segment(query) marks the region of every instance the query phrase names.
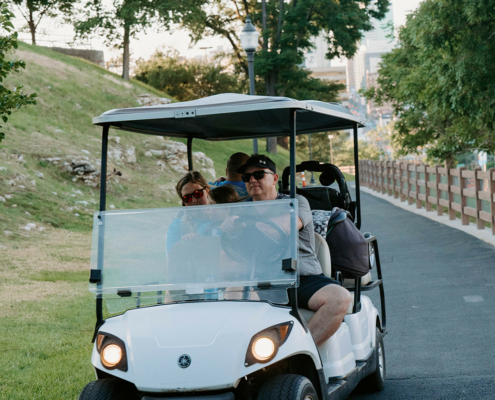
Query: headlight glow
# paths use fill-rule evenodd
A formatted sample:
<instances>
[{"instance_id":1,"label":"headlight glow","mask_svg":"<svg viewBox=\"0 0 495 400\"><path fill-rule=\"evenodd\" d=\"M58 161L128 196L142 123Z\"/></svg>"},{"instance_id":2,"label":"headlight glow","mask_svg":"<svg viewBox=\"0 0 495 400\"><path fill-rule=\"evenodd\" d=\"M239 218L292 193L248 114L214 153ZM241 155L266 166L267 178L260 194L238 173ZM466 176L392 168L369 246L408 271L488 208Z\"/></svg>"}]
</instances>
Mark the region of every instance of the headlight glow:
<instances>
[{"instance_id":1,"label":"headlight glow","mask_svg":"<svg viewBox=\"0 0 495 400\"><path fill-rule=\"evenodd\" d=\"M261 337L256 339L252 346L252 351L255 358L261 361L268 360L273 354L275 350L275 344L271 338L265 337Z\"/></svg>"},{"instance_id":2,"label":"headlight glow","mask_svg":"<svg viewBox=\"0 0 495 400\"><path fill-rule=\"evenodd\" d=\"M101 355L101 359L104 366L107 367L113 367L119 363L121 361L122 357L122 350L119 345L113 344L109 344L103 348Z\"/></svg>"}]
</instances>

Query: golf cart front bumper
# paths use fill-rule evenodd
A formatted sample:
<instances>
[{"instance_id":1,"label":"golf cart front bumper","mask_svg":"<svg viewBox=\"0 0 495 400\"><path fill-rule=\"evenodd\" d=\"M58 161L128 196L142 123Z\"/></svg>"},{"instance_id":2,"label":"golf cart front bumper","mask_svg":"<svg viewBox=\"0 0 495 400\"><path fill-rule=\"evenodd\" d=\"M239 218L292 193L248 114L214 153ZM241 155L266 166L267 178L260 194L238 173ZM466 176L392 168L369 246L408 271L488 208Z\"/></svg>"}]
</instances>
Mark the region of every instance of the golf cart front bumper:
<instances>
[{"instance_id":1,"label":"golf cart front bumper","mask_svg":"<svg viewBox=\"0 0 495 400\"><path fill-rule=\"evenodd\" d=\"M234 394L231 392L226 393L213 395L198 395L183 397L168 397L164 399L162 396L161 398L155 397L145 396L141 399L144 400L234 400L235 398Z\"/></svg>"},{"instance_id":2,"label":"golf cart front bumper","mask_svg":"<svg viewBox=\"0 0 495 400\"><path fill-rule=\"evenodd\" d=\"M101 358L95 343L92 358L92 363L96 370L132 383L145 396L152 398L208 399L230 400L229 398L217 397L235 389L244 377L295 354L306 354L311 358L316 369L321 369L321 362L312 337L290 313L291 308L273 306L265 302L220 301L216 302L195 302L180 304L168 304L129 310L121 315L107 319L101 330L106 334L118 338L124 343L127 361L127 370L107 369L101 362ZM245 358L252 339L257 333L281 323L293 323L294 325L287 339L279 348L274 358L264 363L248 363ZM189 358L189 365L181 366L179 361L183 356Z\"/></svg>"}]
</instances>

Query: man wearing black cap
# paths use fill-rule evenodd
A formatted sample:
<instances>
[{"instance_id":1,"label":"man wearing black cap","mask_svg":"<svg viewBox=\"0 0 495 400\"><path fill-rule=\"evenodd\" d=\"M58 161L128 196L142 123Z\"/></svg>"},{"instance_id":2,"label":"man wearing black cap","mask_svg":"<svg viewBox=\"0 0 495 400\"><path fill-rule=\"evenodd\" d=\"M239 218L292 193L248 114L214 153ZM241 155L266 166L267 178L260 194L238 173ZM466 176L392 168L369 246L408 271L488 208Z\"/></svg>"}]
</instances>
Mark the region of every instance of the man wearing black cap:
<instances>
[{"instance_id":1,"label":"man wearing black cap","mask_svg":"<svg viewBox=\"0 0 495 400\"><path fill-rule=\"evenodd\" d=\"M297 224L299 232L299 243L298 266L300 277L300 285L298 289L298 305L303 308L309 309L316 312L312 318L307 322L315 341L318 346L322 344L338 330L352 300L350 293L335 281L323 275L321 267L316 256L313 220L311 211L308 201L303 197L297 194L298 204L298 217ZM279 194L276 190L279 176L276 172L276 167L272 160L263 155L254 154L236 171L242 175L242 179L246 184L246 188L253 201L263 201L289 198L288 195Z\"/></svg>"}]
</instances>

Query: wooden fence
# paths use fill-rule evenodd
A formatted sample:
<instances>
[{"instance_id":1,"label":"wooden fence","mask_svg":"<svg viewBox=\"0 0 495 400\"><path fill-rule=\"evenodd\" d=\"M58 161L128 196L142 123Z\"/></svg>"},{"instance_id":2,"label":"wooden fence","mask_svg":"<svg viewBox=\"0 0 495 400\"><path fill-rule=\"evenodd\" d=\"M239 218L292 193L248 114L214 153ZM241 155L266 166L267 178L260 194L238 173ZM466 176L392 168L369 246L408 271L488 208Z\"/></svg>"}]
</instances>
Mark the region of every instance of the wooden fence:
<instances>
[{"instance_id":1,"label":"wooden fence","mask_svg":"<svg viewBox=\"0 0 495 400\"><path fill-rule=\"evenodd\" d=\"M485 172L478 168L474 170L468 170L464 167L453 169L449 169L439 166L431 166L410 162L363 160L359 162L360 184L373 190L406 201L411 205L415 203L417 208L425 207L427 211L432 211L435 204L437 214L442 215L447 212L450 220L455 220L458 212L463 225L469 225L469 216L474 218L478 229L484 229L487 222L491 224L492 235L495 235L495 167Z\"/></svg>"},{"instance_id":2,"label":"wooden fence","mask_svg":"<svg viewBox=\"0 0 495 400\"><path fill-rule=\"evenodd\" d=\"M351 175L355 175L355 167L354 165L352 166L344 166L338 168L343 172Z\"/></svg>"}]
</instances>

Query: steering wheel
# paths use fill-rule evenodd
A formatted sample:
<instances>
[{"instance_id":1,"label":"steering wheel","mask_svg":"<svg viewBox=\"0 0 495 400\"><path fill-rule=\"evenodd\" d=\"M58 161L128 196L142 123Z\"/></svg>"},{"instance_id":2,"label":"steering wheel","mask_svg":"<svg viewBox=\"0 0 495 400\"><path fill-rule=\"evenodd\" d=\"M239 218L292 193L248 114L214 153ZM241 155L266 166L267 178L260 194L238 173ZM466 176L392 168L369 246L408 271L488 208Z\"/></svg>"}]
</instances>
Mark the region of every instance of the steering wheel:
<instances>
[{"instance_id":1,"label":"steering wheel","mask_svg":"<svg viewBox=\"0 0 495 400\"><path fill-rule=\"evenodd\" d=\"M253 219L245 217L239 217L234 222L234 230L227 232L223 232L221 236L221 244L224 251L228 257L235 261L244 263L247 262L252 263L253 267L259 266L263 263L270 264L281 261L286 255L290 245L288 238L288 234L277 224L269 219L262 222L257 219ZM250 242L245 242L248 237Z\"/></svg>"}]
</instances>

